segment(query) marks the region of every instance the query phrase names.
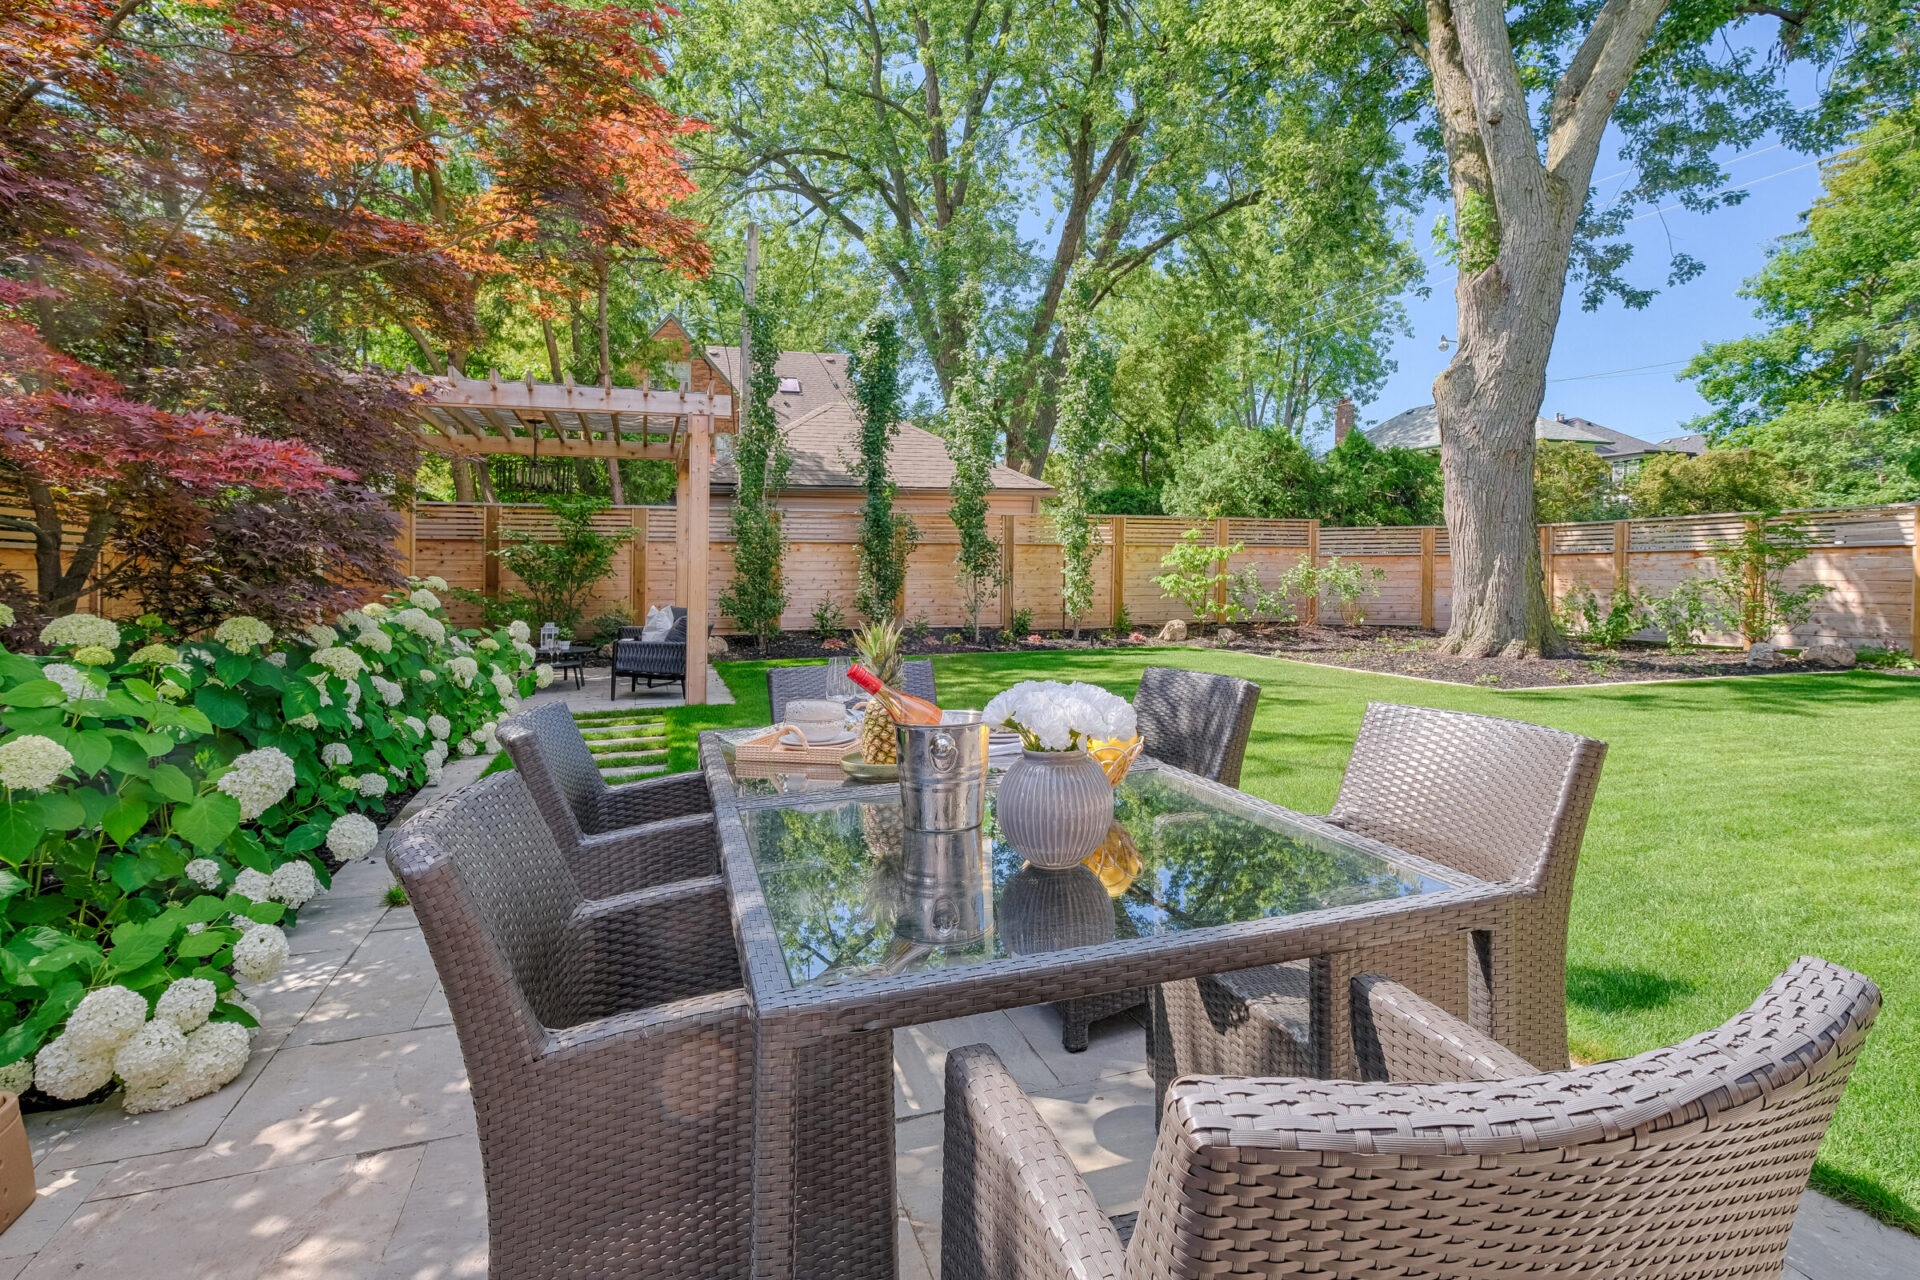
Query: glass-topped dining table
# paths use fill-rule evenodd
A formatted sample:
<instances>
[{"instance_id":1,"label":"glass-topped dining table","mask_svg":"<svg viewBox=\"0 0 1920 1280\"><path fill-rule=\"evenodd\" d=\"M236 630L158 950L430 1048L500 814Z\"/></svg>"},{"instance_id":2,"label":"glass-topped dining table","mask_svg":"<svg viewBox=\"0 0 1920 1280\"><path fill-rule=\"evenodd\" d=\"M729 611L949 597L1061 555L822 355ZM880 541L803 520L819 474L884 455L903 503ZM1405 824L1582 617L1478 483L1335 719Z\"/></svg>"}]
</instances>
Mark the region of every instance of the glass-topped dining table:
<instances>
[{"instance_id":1,"label":"glass-topped dining table","mask_svg":"<svg viewBox=\"0 0 1920 1280\"><path fill-rule=\"evenodd\" d=\"M737 762L731 746L746 733L702 734L701 763L715 802L725 881L756 1019L754 1276L782 1278L890 1278L894 1275L893 1028L1493 926L1518 886L1484 882L1147 758L1115 789L1115 818L1104 846L1084 863L1064 872L1031 868L1000 840L992 814L973 832L930 834L905 830L897 783L859 784L836 767L793 767ZM1351 1071L1345 991L1315 992L1315 1039L1326 1074Z\"/></svg>"}]
</instances>

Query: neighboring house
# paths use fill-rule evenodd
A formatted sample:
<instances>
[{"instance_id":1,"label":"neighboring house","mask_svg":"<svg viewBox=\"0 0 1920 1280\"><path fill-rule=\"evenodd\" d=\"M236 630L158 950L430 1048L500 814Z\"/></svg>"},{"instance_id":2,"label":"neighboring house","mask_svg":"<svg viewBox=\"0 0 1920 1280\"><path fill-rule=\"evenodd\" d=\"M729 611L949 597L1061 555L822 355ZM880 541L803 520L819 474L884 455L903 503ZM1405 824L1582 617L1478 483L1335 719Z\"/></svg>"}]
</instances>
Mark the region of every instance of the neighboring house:
<instances>
[{"instance_id":1,"label":"neighboring house","mask_svg":"<svg viewBox=\"0 0 1920 1280\"><path fill-rule=\"evenodd\" d=\"M829 352L782 352L776 364L780 387L772 402L792 459L787 483L778 505L788 511L854 512L864 504L864 493L852 472L858 456L859 419L847 373L847 356ZM941 438L910 423L902 422L889 453L889 473L897 488L896 507L915 515L945 514L954 471ZM653 333L656 341L678 344L684 355L675 371L696 391L714 386L737 395L741 381L738 346L694 347L679 320L670 317ZM1051 485L1004 466L994 465L989 503L993 515L1031 515L1040 512L1040 502L1053 492ZM729 499L738 480L732 457L733 435L717 435L711 486L717 499Z\"/></svg>"},{"instance_id":2,"label":"neighboring house","mask_svg":"<svg viewBox=\"0 0 1920 1280\"><path fill-rule=\"evenodd\" d=\"M1697 455L1705 451L1706 441L1701 435L1685 435L1653 443L1582 418L1556 414L1553 418L1537 417L1535 421L1535 440L1557 440L1587 445L1612 464L1614 482L1623 483L1648 456L1661 453ZM1440 445L1437 410L1432 404L1404 411L1363 432L1377 446L1437 451Z\"/></svg>"}]
</instances>

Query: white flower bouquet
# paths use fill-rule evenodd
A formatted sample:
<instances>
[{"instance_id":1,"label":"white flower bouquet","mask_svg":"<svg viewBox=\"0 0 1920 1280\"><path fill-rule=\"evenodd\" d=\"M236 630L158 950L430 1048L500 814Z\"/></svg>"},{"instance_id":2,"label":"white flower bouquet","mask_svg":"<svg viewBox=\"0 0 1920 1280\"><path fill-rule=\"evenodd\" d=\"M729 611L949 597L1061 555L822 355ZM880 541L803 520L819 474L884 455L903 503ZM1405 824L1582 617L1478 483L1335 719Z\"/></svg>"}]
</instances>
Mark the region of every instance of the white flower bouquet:
<instances>
[{"instance_id":1,"label":"white flower bouquet","mask_svg":"<svg viewBox=\"0 0 1920 1280\"><path fill-rule=\"evenodd\" d=\"M1078 682L1024 681L1000 693L989 702L982 717L990 726L1003 727L1017 733L1026 749L1040 751L1068 751L1086 747L1094 740L1132 738L1136 732L1135 711L1127 700L1094 685Z\"/></svg>"}]
</instances>

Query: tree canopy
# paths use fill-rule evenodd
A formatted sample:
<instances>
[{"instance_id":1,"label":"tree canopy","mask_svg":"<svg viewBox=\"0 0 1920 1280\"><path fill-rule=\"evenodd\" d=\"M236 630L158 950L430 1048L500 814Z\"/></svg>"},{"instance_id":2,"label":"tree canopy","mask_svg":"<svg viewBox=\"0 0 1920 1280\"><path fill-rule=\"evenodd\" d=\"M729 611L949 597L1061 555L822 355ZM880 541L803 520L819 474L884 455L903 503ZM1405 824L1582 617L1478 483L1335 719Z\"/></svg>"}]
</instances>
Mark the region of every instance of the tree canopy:
<instances>
[{"instance_id":1,"label":"tree canopy","mask_svg":"<svg viewBox=\"0 0 1920 1280\"><path fill-rule=\"evenodd\" d=\"M1906 501L1920 496L1920 217L1919 105L1879 119L1824 169L1824 193L1805 216L1805 227L1779 244L1763 269L1742 289L1769 328L1761 334L1708 346L1685 370L1715 409L1696 424L1718 442L1768 450L1812 503L1835 505Z\"/></svg>"}]
</instances>

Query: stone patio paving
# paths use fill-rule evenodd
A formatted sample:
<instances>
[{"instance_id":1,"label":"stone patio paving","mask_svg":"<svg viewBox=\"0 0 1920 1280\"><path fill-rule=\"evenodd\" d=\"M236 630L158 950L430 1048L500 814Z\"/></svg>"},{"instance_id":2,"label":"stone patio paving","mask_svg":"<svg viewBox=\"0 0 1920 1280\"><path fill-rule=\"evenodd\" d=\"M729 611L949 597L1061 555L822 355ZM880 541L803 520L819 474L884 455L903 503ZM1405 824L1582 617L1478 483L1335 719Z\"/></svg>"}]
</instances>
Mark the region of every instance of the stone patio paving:
<instances>
[{"instance_id":1,"label":"stone patio paving","mask_svg":"<svg viewBox=\"0 0 1920 1280\"><path fill-rule=\"evenodd\" d=\"M448 1008L411 908L387 908L385 863L369 860L343 869L330 893L303 910L286 970L256 996L264 1017L251 1062L232 1086L173 1111L128 1118L115 1102L27 1118L41 1187L37 1203L0 1238L0 1280L99 1275L207 1280L336 1277L442 1280L486 1274L485 1205L473 1110ZM905 1280L927 1280L938 1273L942 1066L948 1048L983 1041L993 1045L1034 1098L1111 1214L1136 1208L1153 1139L1152 1093L1141 1027L1123 1018L1101 1024L1083 1055L1062 1052L1057 1018L1044 1006L945 1022L896 1033L896 1153L900 1183L900 1271ZM1920 1241L1817 1194L1806 1196L1795 1228L1785 1280L1907 1280L1920 1275ZM444 787L466 786L484 767L478 758L449 765ZM567 700L580 708L606 706L604 690L590 702L569 688Z\"/></svg>"}]
</instances>

